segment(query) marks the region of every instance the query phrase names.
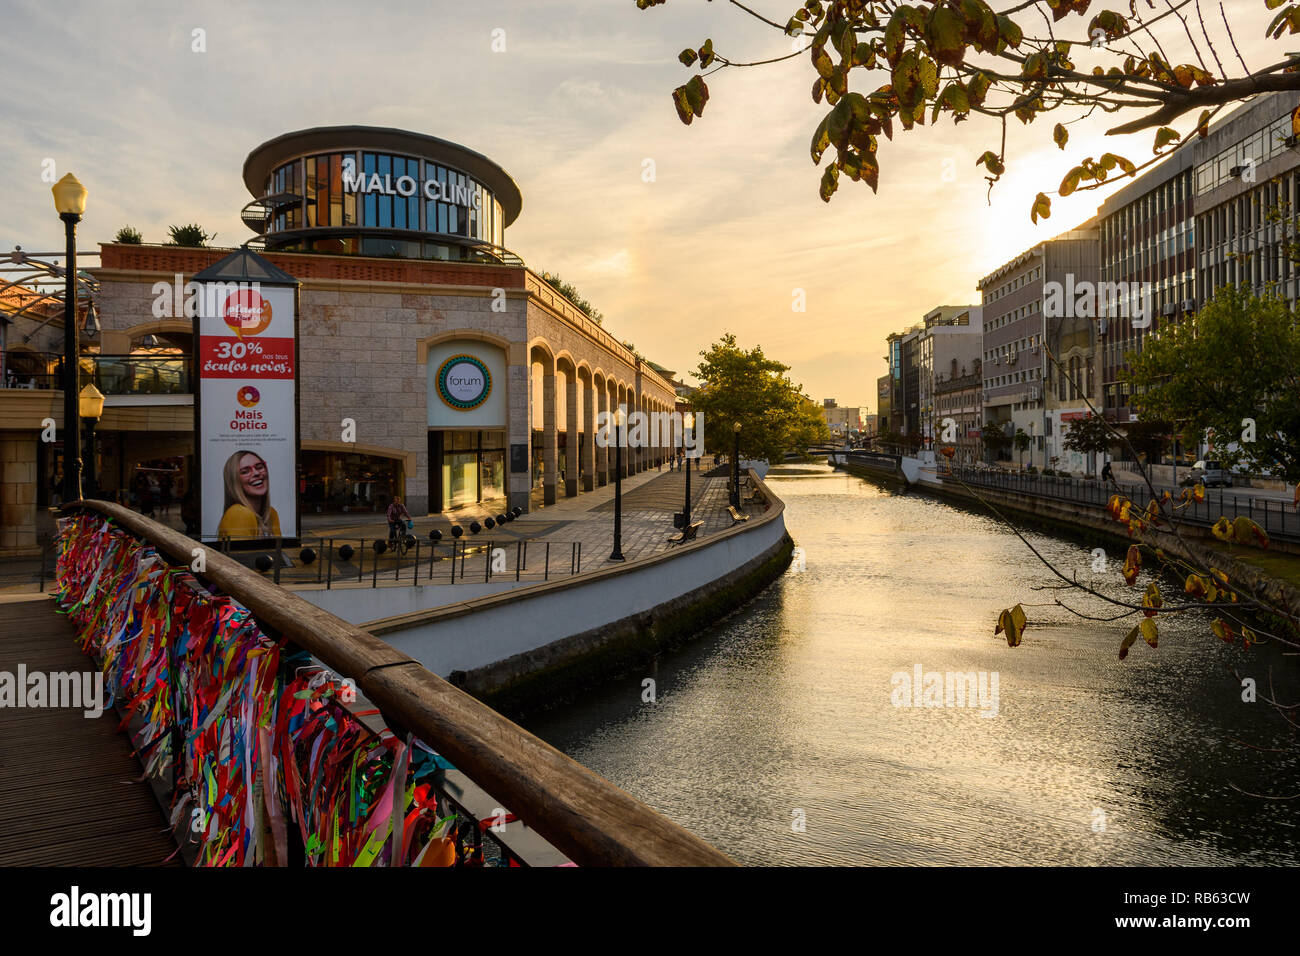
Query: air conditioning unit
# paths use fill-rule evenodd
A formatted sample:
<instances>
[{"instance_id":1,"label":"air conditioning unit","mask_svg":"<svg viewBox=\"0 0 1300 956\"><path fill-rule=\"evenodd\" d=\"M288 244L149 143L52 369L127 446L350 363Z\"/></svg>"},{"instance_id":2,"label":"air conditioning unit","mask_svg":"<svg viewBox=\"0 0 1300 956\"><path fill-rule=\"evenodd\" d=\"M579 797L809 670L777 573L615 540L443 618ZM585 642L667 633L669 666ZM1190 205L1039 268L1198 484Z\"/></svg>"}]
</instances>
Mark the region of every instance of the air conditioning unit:
<instances>
[{"instance_id":1,"label":"air conditioning unit","mask_svg":"<svg viewBox=\"0 0 1300 956\"><path fill-rule=\"evenodd\" d=\"M1170 302L1163 306L1160 313L1164 316L1168 316L1172 315L1177 311L1177 307L1175 303Z\"/></svg>"},{"instance_id":2,"label":"air conditioning unit","mask_svg":"<svg viewBox=\"0 0 1300 956\"><path fill-rule=\"evenodd\" d=\"M1240 178L1248 168L1246 165L1233 166L1229 171L1230 178Z\"/></svg>"},{"instance_id":3,"label":"air conditioning unit","mask_svg":"<svg viewBox=\"0 0 1300 956\"><path fill-rule=\"evenodd\" d=\"M1289 148L1296 148L1300 143L1300 136L1294 135L1294 134L1285 138L1284 145Z\"/></svg>"},{"instance_id":4,"label":"air conditioning unit","mask_svg":"<svg viewBox=\"0 0 1300 956\"><path fill-rule=\"evenodd\" d=\"M1182 301L1181 305L1182 311L1191 311L1195 309L1195 299L1187 299Z\"/></svg>"}]
</instances>

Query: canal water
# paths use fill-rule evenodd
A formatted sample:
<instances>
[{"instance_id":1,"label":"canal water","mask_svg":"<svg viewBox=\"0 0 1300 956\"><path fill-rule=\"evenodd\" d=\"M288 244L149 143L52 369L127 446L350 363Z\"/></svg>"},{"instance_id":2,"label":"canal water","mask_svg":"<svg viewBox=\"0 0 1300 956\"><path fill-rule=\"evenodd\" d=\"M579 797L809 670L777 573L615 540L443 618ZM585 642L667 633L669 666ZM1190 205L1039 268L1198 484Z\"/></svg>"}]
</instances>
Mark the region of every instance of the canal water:
<instances>
[{"instance_id":1,"label":"canal water","mask_svg":"<svg viewBox=\"0 0 1300 956\"><path fill-rule=\"evenodd\" d=\"M1296 661L1275 645L1246 650L1213 639L1204 620L1163 618L1158 651L1139 641L1124 663L1116 653L1129 624L1081 620L1053 603L1057 599L1098 618L1116 610L1094 596L1045 589L1060 581L996 519L915 493L894 492L819 465L775 468L767 480L786 503L786 523L803 558L769 589L683 650L568 707L533 719L531 731L745 864L1078 865L1296 864L1300 859L1300 800L1261 799L1300 791L1293 737L1264 695L1289 703L1300 700ZM915 677L919 672L983 672L986 706L905 707L901 676ZM1142 593L1122 586L1117 552L1098 575L1089 549L1064 539L1032 532L1026 536L1058 568L1118 598ZM1023 602L1030 621L1021 647L993 634L999 610ZM1234 671L1257 680L1261 701L1248 704Z\"/></svg>"}]
</instances>

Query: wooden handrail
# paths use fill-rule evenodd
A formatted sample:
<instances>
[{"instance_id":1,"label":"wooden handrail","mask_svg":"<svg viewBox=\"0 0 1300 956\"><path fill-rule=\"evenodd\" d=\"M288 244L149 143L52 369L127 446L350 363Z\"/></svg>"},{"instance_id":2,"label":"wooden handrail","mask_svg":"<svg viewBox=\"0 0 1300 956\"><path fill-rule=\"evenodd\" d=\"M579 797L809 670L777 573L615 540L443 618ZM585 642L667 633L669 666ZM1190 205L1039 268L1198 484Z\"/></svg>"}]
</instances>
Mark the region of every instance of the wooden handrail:
<instances>
[{"instance_id":1,"label":"wooden handrail","mask_svg":"<svg viewBox=\"0 0 1300 956\"><path fill-rule=\"evenodd\" d=\"M305 601L216 550L113 502L83 499L64 506L63 511L93 511L105 516L184 568L192 565L194 548L204 547L205 571L194 574L237 600L264 624L345 677L351 677L391 724L402 727L430 745L580 866L730 866L735 864L723 853L433 673L373 635Z\"/></svg>"}]
</instances>

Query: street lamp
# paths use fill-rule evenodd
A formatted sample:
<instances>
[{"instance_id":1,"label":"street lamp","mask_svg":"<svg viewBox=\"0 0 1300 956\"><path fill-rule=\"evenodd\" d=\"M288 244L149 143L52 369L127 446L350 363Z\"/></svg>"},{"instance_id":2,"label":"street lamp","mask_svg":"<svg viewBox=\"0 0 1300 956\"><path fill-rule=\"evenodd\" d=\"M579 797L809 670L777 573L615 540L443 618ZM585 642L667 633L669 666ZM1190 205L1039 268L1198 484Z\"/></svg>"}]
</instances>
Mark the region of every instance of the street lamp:
<instances>
[{"instance_id":1,"label":"street lamp","mask_svg":"<svg viewBox=\"0 0 1300 956\"><path fill-rule=\"evenodd\" d=\"M78 397L79 417L88 422L87 437L88 455L86 469L86 483L92 496L97 492L97 479L95 471L95 456L94 433L97 422L102 415L105 402L105 397L91 381L80 392Z\"/></svg>"},{"instance_id":2,"label":"street lamp","mask_svg":"<svg viewBox=\"0 0 1300 956\"><path fill-rule=\"evenodd\" d=\"M626 418L626 407L620 404L615 413L616 454L615 485L614 535L613 550L608 560L621 561L626 560L621 550L621 494L622 460L621 448L623 440L622 433Z\"/></svg>"},{"instance_id":3,"label":"street lamp","mask_svg":"<svg viewBox=\"0 0 1300 956\"><path fill-rule=\"evenodd\" d=\"M65 269L64 362L64 413L63 448L64 470L63 498L65 504L81 499L81 472L79 402L79 351L76 303L76 243L75 228L85 211L87 189L69 172L52 187L57 212L65 225L66 250Z\"/></svg>"},{"instance_id":4,"label":"street lamp","mask_svg":"<svg viewBox=\"0 0 1300 956\"><path fill-rule=\"evenodd\" d=\"M689 452L687 448L686 437L687 431L694 428L694 414L688 411L683 417L683 438L684 460L686 464L685 493L685 498L683 514L683 529L688 528L691 521L691 489Z\"/></svg>"},{"instance_id":5,"label":"street lamp","mask_svg":"<svg viewBox=\"0 0 1300 956\"><path fill-rule=\"evenodd\" d=\"M739 510L740 504L740 494L739 490L740 470L740 435L742 428L741 422L737 421L733 424L734 440L732 498L732 505Z\"/></svg>"}]
</instances>

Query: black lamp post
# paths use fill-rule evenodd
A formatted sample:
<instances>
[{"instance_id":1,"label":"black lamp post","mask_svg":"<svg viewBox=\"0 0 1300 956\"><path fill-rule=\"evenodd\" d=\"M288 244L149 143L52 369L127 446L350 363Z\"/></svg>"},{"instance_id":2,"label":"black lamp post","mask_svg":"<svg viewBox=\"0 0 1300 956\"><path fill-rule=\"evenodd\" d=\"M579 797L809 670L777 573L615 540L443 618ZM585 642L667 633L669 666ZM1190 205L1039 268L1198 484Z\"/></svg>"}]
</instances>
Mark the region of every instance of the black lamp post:
<instances>
[{"instance_id":1,"label":"black lamp post","mask_svg":"<svg viewBox=\"0 0 1300 956\"><path fill-rule=\"evenodd\" d=\"M102 415L105 397L91 381L80 392L78 401L80 418L87 422L87 445L88 451L85 470L85 483L91 497L95 497L97 490L97 478L95 468L95 453L94 434L97 421Z\"/></svg>"},{"instance_id":2,"label":"black lamp post","mask_svg":"<svg viewBox=\"0 0 1300 956\"><path fill-rule=\"evenodd\" d=\"M615 486L614 535L613 549L609 561L621 561L626 560L621 550L621 493L622 459L621 449L622 443L622 431L625 420L625 407L620 405L615 414L616 453Z\"/></svg>"},{"instance_id":3,"label":"black lamp post","mask_svg":"<svg viewBox=\"0 0 1300 956\"><path fill-rule=\"evenodd\" d=\"M694 418L693 413L687 412L683 417L683 459L686 465L685 490L685 499L683 513L683 529L688 528L691 522L691 496L690 461L686 438L687 431L694 428Z\"/></svg>"},{"instance_id":4,"label":"black lamp post","mask_svg":"<svg viewBox=\"0 0 1300 956\"><path fill-rule=\"evenodd\" d=\"M64 408L63 449L64 471L63 496L64 504L81 499L81 471L79 397L79 350L76 299L76 244L75 229L85 210L87 190L70 172L52 187L57 211L65 226L66 249L65 266L64 367Z\"/></svg>"},{"instance_id":5,"label":"black lamp post","mask_svg":"<svg viewBox=\"0 0 1300 956\"><path fill-rule=\"evenodd\" d=\"M738 421L733 424L734 440L732 498L732 505L739 510L740 504L740 493L739 489L740 471L740 435L742 428L742 424Z\"/></svg>"}]
</instances>

